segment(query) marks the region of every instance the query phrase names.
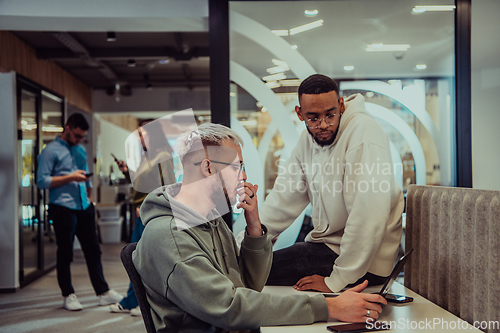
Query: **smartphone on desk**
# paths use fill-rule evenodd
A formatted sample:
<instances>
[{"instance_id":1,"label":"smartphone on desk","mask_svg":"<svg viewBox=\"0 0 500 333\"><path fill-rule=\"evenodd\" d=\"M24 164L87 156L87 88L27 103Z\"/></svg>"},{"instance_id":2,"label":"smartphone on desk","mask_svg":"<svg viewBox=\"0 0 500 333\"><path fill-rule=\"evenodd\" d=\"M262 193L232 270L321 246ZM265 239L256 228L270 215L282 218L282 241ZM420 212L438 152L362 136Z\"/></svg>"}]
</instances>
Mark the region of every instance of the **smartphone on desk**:
<instances>
[{"instance_id":1,"label":"smartphone on desk","mask_svg":"<svg viewBox=\"0 0 500 333\"><path fill-rule=\"evenodd\" d=\"M335 325L327 326L327 329L332 332L343 333L355 333L368 332L377 331L390 330L390 325L385 323L383 325L382 322L373 321L369 323L355 323Z\"/></svg>"},{"instance_id":2,"label":"smartphone on desk","mask_svg":"<svg viewBox=\"0 0 500 333\"><path fill-rule=\"evenodd\" d=\"M391 294L387 294L386 296L385 294L385 300L386 298L387 302L396 303L405 303L412 302L414 298L407 296Z\"/></svg>"}]
</instances>

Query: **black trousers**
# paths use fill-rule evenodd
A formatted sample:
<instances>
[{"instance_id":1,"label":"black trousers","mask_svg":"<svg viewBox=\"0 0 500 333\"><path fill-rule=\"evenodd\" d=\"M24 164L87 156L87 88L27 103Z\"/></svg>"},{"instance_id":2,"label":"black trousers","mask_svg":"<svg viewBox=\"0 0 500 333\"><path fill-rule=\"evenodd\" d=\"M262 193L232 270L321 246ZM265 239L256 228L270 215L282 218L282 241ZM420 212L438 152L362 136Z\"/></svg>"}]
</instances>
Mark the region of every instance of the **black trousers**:
<instances>
[{"instance_id":1,"label":"black trousers","mask_svg":"<svg viewBox=\"0 0 500 333\"><path fill-rule=\"evenodd\" d=\"M57 250L57 261L56 266L58 283L64 297L74 292L71 280L70 264L73 260L73 250L74 236L78 237L85 258L88 271L92 284L97 296L109 290L108 285L104 278L101 260L101 251L96 231L95 213L95 209L92 203L86 210L74 210L54 204L49 204L49 218L53 221L53 225L56 238Z\"/></svg>"},{"instance_id":2,"label":"black trousers","mask_svg":"<svg viewBox=\"0 0 500 333\"><path fill-rule=\"evenodd\" d=\"M292 286L302 278L308 276L315 274L326 277L330 275L333 269L333 266L338 255L323 243L299 242L289 247L273 252L273 259L272 266L266 285L279 285ZM347 286L351 287L360 283L367 279L370 285L379 285L384 283L386 278L371 273L367 273L353 284Z\"/></svg>"}]
</instances>

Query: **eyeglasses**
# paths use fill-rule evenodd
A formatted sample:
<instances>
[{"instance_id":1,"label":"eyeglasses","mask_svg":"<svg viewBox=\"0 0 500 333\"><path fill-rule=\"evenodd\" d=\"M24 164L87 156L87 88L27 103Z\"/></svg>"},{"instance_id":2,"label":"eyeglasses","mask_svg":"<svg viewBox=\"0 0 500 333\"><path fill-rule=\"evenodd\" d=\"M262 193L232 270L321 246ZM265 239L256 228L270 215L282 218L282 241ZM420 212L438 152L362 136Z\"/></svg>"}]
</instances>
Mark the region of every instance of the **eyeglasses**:
<instances>
[{"instance_id":1,"label":"eyeglasses","mask_svg":"<svg viewBox=\"0 0 500 333\"><path fill-rule=\"evenodd\" d=\"M335 118L334 118L336 114L330 114L332 115L328 115L323 118L317 118L317 117L309 119L306 120L306 125L311 129L315 129L320 127L321 125L321 120L323 120L328 126L336 124L335 123Z\"/></svg>"},{"instance_id":2,"label":"eyeglasses","mask_svg":"<svg viewBox=\"0 0 500 333\"><path fill-rule=\"evenodd\" d=\"M87 135L85 135L75 134L73 130L71 128L70 130L73 134L75 138L79 140L83 139L87 137Z\"/></svg>"},{"instance_id":3,"label":"eyeglasses","mask_svg":"<svg viewBox=\"0 0 500 333\"><path fill-rule=\"evenodd\" d=\"M238 167L239 168L238 173L238 178L241 174L241 172L242 170L246 172L244 163L241 160L240 164L229 163L218 161L213 160L209 160L210 162L215 163L232 166L234 167ZM195 166L201 165L200 164L203 162L202 161L194 163Z\"/></svg>"}]
</instances>

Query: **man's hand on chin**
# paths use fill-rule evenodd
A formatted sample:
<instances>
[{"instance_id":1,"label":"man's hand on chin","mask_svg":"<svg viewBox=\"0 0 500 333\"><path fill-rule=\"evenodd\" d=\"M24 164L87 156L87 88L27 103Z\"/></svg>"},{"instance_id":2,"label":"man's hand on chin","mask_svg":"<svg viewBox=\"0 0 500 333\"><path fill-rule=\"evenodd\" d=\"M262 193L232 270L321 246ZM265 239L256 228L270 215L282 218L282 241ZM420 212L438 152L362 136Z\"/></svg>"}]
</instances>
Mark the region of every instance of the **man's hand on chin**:
<instances>
[{"instance_id":1,"label":"man's hand on chin","mask_svg":"<svg viewBox=\"0 0 500 333\"><path fill-rule=\"evenodd\" d=\"M293 286L294 289L299 291L310 290L314 290L327 293L331 293L332 292L327 286L324 281L325 277L317 275L313 275L302 278Z\"/></svg>"},{"instance_id":2,"label":"man's hand on chin","mask_svg":"<svg viewBox=\"0 0 500 333\"><path fill-rule=\"evenodd\" d=\"M240 203L236 207L245 209L245 217L247 225L246 229L248 234L253 237L258 237L262 236L262 228L259 216L258 209L258 205L257 198L256 194L258 189L258 185L254 185L248 182L243 182L240 187L238 191Z\"/></svg>"}]
</instances>

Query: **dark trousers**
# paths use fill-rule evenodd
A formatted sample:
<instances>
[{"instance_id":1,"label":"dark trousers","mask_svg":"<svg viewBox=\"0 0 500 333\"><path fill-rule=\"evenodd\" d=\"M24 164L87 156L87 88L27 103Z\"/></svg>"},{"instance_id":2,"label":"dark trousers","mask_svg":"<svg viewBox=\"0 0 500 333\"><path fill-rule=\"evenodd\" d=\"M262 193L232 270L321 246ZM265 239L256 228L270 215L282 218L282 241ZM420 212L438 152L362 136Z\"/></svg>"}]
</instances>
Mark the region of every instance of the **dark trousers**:
<instances>
[{"instance_id":1,"label":"dark trousers","mask_svg":"<svg viewBox=\"0 0 500 333\"><path fill-rule=\"evenodd\" d=\"M125 296L120 303L121 306L126 309L132 309L138 306L138 301L134 289L131 283L127 292L126 298ZM131 238L131 243L138 242L140 239L145 228L140 217L137 217L135 223L133 231Z\"/></svg>"},{"instance_id":2,"label":"dark trousers","mask_svg":"<svg viewBox=\"0 0 500 333\"><path fill-rule=\"evenodd\" d=\"M78 237L85 258L88 271L93 287L97 296L109 290L108 285L105 280L101 260L101 251L96 231L95 214L95 209L92 204L85 210L74 210L54 204L49 204L49 218L53 221L53 225L56 238L57 250L57 262L56 266L58 283L64 297L74 292L71 280L70 264L73 260L73 250L74 236Z\"/></svg>"},{"instance_id":3,"label":"dark trousers","mask_svg":"<svg viewBox=\"0 0 500 333\"><path fill-rule=\"evenodd\" d=\"M300 242L286 248L273 252L273 259L272 266L266 285L279 285L292 286L302 278L308 276L315 274L326 277L330 275L333 269L333 266L338 255L327 246L322 243ZM348 288L361 283L366 279L369 281L369 285L378 285L383 284L386 278L371 273L367 273L353 284L349 285Z\"/></svg>"}]
</instances>

